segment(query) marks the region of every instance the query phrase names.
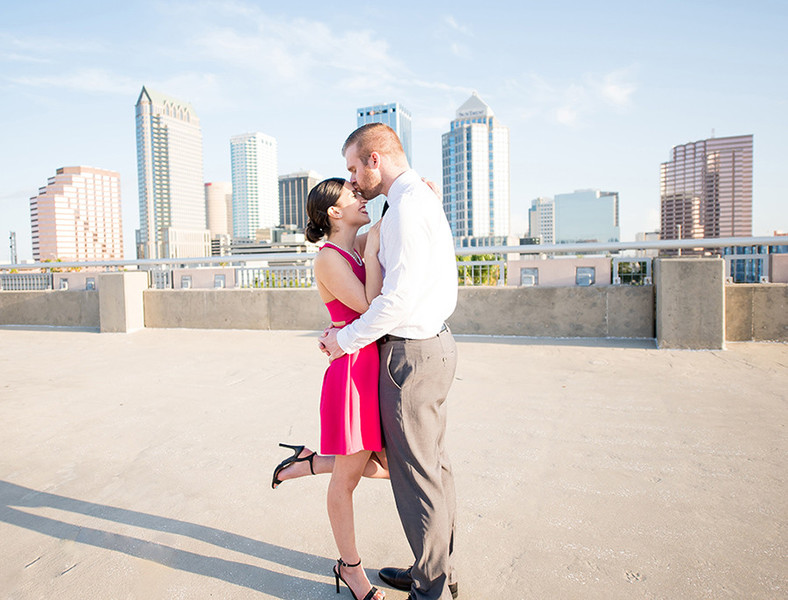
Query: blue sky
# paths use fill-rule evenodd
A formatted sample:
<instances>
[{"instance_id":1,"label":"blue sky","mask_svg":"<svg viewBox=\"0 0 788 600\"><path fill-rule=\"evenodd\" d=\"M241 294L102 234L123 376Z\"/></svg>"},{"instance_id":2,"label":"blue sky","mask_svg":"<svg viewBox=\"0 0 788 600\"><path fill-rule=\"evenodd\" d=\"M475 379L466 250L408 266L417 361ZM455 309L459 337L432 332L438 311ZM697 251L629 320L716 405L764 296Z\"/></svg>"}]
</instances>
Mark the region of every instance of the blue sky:
<instances>
[{"instance_id":1,"label":"blue sky","mask_svg":"<svg viewBox=\"0 0 788 600\"><path fill-rule=\"evenodd\" d=\"M58 167L82 164L116 170L121 174L126 257L131 259L138 212L134 106L142 84L192 103L203 125L205 181L230 180L229 136L258 130L278 138L280 174L308 167L327 177L346 174L339 147L355 125L355 107L398 100L413 112L415 169L440 183L441 137L457 109L475 89L510 130L512 224L515 235L523 232L531 199L590 187L620 192L622 240L659 226L659 168L675 145L715 136L754 134L754 235L788 230L785 183L788 164L788 4L784 0L623 2L430 2L364 3L357 2L135 1L120 3L78 0L5 3L0 24L0 160L3 183L0 193L0 264L9 261L8 232L16 230L20 259L31 258L29 200Z\"/></svg>"}]
</instances>

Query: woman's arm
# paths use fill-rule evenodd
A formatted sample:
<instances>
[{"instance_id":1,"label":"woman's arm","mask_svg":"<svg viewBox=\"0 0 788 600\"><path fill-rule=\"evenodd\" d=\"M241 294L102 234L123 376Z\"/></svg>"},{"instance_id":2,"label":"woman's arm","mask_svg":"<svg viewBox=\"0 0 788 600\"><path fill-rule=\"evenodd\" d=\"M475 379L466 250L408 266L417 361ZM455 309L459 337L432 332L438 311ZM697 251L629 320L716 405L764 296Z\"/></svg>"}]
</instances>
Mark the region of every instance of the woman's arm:
<instances>
[{"instance_id":1,"label":"woman's arm","mask_svg":"<svg viewBox=\"0 0 788 600\"><path fill-rule=\"evenodd\" d=\"M321 296L324 302L328 302L334 299L338 299L344 304L359 313L365 312L369 306L366 296L365 287L356 276L345 258L335 251L328 249L320 252L314 261L315 274Z\"/></svg>"}]
</instances>

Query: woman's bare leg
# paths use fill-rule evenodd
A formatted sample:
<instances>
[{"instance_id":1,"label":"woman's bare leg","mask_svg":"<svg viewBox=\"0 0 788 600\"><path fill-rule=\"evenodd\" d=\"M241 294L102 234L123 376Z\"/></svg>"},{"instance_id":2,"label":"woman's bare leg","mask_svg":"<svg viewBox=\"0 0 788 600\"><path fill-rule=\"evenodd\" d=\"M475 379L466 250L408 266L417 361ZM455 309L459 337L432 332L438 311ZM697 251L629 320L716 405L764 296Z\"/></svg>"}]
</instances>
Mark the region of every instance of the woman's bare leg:
<instances>
[{"instance_id":1,"label":"woman's bare leg","mask_svg":"<svg viewBox=\"0 0 788 600\"><path fill-rule=\"evenodd\" d=\"M370 453L370 457L364 467L363 476L368 478L381 479L389 479L385 449L380 452ZM312 474L308 461L303 461L292 464L280 472L278 478L282 481L298 478ZM322 455L316 454L312 459L315 474L333 473L335 458L333 455ZM303 457L310 455L312 451L306 447L298 456Z\"/></svg>"},{"instance_id":2,"label":"woman's bare leg","mask_svg":"<svg viewBox=\"0 0 788 600\"><path fill-rule=\"evenodd\" d=\"M333 534L342 560L349 565L357 564L361 560L357 550L355 535L353 505L353 493L370 460L371 452L363 451L347 456L336 456L327 495L327 506ZM372 587L361 564L354 567L337 566L342 576L358 598L364 598ZM384 594L380 592L374 596L376 600L382 598Z\"/></svg>"}]
</instances>

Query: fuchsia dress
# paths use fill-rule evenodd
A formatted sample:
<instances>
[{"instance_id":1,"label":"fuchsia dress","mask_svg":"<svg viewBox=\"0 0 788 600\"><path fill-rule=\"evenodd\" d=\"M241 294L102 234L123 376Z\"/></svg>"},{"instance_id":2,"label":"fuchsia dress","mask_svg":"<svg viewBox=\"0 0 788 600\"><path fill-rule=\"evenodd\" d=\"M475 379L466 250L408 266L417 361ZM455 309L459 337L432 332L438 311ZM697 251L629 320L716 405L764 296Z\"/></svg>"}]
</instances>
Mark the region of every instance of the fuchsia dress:
<instances>
[{"instance_id":1,"label":"fuchsia dress","mask_svg":"<svg viewBox=\"0 0 788 600\"><path fill-rule=\"evenodd\" d=\"M336 455L350 455L362 450L382 451L382 442L378 394L379 360L378 345L374 342L349 355L344 355L331 363L325 373L323 383L320 408L321 424L321 454ZM325 304L333 322L349 324L361 315L345 305L337 298ZM321 250L327 247L337 251L348 261L359 280L365 284L366 275L362 260L354 250L353 255L327 241Z\"/></svg>"}]
</instances>

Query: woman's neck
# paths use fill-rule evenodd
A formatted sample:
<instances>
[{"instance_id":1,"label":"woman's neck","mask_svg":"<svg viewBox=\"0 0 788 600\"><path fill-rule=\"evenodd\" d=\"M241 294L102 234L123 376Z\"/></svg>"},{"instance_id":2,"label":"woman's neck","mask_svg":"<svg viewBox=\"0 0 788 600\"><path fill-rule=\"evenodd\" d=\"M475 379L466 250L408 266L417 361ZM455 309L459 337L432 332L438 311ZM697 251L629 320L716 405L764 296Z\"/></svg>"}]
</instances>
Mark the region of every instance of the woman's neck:
<instances>
[{"instance_id":1,"label":"woman's neck","mask_svg":"<svg viewBox=\"0 0 788 600\"><path fill-rule=\"evenodd\" d=\"M349 229L333 230L326 240L333 244L349 252L353 250L355 243L358 228L347 228Z\"/></svg>"}]
</instances>

